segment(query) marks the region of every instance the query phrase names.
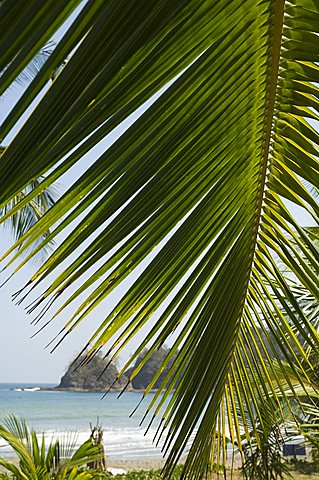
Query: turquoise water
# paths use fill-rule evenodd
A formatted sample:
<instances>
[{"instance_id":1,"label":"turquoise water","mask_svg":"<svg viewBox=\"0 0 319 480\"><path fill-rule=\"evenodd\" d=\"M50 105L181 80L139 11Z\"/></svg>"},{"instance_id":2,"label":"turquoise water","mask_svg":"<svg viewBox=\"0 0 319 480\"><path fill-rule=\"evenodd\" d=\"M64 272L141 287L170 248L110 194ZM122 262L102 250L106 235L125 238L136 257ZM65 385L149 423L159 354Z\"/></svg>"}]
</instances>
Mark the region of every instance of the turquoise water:
<instances>
[{"instance_id":1,"label":"turquoise water","mask_svg":"<svg viewBox=\"0 0 319 480\"><path fill-rule=\"evenodd\" d=\"M143 404L130 419L129 416L141 398L142 394L138 392L127 392L117 399L118 393L108 393L103 400L101 393L83 393L37 390L33 391L18 391L22 388L41 387L50 387L54 385L6 384L0 384L0 419L12 413L25 419L30 426L40 433L44 432L48 441L54 436L62 436L69 432L78 432L77 444L80 444L88 438L90 431L90 423L95 424L98 418L103 427L105 448L107 456L115 458L132 459L136 458L157 457L161 456L160 449L155 447L152 442L157 426L156 421L145 437L144 435L147 424L141 428L139 425L148 403L148 399L144 400ZM4 445L0 438L0 455L10 455L10 449ZM153 394L149 394L150 400Z\"/></svg>"}]
</instances>

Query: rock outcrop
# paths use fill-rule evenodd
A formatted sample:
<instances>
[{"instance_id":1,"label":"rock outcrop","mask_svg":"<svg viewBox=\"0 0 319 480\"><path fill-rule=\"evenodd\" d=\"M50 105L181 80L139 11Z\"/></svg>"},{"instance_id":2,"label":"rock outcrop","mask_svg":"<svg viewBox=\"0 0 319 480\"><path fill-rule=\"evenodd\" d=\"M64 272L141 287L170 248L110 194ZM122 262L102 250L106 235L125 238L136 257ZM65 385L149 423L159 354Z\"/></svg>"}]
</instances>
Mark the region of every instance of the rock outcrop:
<instances>
[{"instance_id":1,"label":"rock outcrop","mask_svg":"<svg viewBox=\"0 0 319 480\"><path fill-rule=\"evenodd\" d=\"M112 386L118 374L118 370L114 363L111 363L103 373L103 371L107 365L108 360L104 359L102 355L97 355L89 361L82 364L84 357L80 357L75 363L72 362L69 366L66 372L62 377L59 385L55 389L60 390L83 391L89 391L104 392L111 387L111 390L118 391L123 389L127 382L127 378L123 376Z\"/></svg>"}]
</instances>

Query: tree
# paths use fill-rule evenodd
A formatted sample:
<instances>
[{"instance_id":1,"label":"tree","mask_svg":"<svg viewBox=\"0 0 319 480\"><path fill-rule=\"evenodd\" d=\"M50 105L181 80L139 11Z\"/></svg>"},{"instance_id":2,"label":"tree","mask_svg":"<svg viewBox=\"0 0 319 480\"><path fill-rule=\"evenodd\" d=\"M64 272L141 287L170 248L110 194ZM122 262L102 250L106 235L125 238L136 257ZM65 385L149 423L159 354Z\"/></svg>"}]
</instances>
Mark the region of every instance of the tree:
<instances>
[{"instance_id":1,"label":"tree","mask_svg":"<svg viewBox=\"0 0 319 480\"><path fill-rule=\"evenodd\" d=\"M316 0L233 0L177 2L173 0L118 2L89 0L76 11L64 35L41 70L4 121L0 131L0 138L4 138L64 59L71 56L1 157L0 168L1 187L0 206L5 204L34 179L47 174L41 188L50 185L126 119L137 112L129 127L100 155L92 153L95 159L53 206L13 247L23 245L13 261L49 227L52 233L39 244L27 259L71 225L64 239L29 282L38 287L58 267L64 267L33 305L52 312L57 298L65 298L56 315L71 305L75 309L59 338L68 334L135 271L134 279L88 343L90 357L106 344L114 357L145 324L151 329L133 356L132 363L147 345L149 349L144 361L176 331L177 335L161 369L178 353L163 383L164 397L158 391L151 404L161 405L184 372L169 402L162 425L170 431L164 448L169 451L166 472L177 462L193 432L194 437L183 473L197 479L223 450L228 436L241 447L242 432L248 439L247 419L263 430L259 409L271 394L275 401L280 383L275 369L271 381L261 350L272 364L257 329L272 333L273 352L285 377L285 367L275 350L279 348L295 374L313 366L307 356L307 347L318 350L318 334L300 308L281 268L274 259L276 253L285 271L290 270L307 291L318 300L318 251L306 229L298 225L285 204L286 199L304 208L318 223L318 203L302 180L318 190L318 133L310 122L319 120L318 54L319 8ZM0 93L6 89L34 54L75 9L80 1L43 2L14 2L2 1L0 69L6 68L0 80ZM3 222L39 192L38 186L2 218ZM78 305L81 293L87 297ZM303 255L295 249L296 241ZM257 337L261 346L255 349Z\"/></svg>"},{"instance_id":2,"label":"tree","mask_svg":"<svg viewBox=\"0 0 319 480\"><path fill-rule=\"evenodd\" d=\"M261 429L259 437L260 442L255 442L253 437L252 442L245 445L244 450L245 461L244 461L241 469L243 478L247 480L276 480L285 478L289 472L289 466L286 458L283 457L284 431L285 424L283 424L282 415L278 413L279 409L277 405L273 405L270 401L267 406L270 412L260 412L266 428ZM289 411L287 416L289 419ZM273 415L275 411L277 414Z\"/></svg>"}]
</instances>

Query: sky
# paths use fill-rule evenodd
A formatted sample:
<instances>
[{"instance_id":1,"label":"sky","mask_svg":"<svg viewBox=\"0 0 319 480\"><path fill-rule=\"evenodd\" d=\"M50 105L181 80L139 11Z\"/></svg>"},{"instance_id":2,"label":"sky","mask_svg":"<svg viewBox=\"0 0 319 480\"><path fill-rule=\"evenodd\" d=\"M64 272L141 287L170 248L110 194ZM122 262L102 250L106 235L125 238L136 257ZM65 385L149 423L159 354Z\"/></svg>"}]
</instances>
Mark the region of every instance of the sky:
<instances>
[{"instance_id":1,"label":"sky","mask_svg":"<svg viewBox=\"0 0 319 480\"><path fill-rule=\"evenodd\" d=\"M131 280L127 280L102 306L97 307L84 323L71 334L54 353L50 355L50 349L45 347L52 339L68 318L68 313L74 310L69 309L53 324L47 328L40 334L31 339L36 330L30 323L33 317L29 316L24 309L28 302L20 306L15 305L11 298L13 293L24 285L41 264L37 263L29 264L20 271L7 283L0 288L0 333L0 382L51 383L58 383L70 362L81 349L100 322L116 303L137 275L132 276ZM91 150L74 166L59 179L57 186L60 195L122 134L165 89L164 87L144 105L138 109ZM0 117L0 122L4 119L25 87L17 84L10 87L1 100ZM9 229L0 227L0 257L12 246L13 238ZM146 331L141 331L132 343L121 355L117 361L119 366L123 365L144 337ZM22 124L30 113L33 107L30 107L21 118L18 125ZM4 145L8 144L16 133L17 127L5 139ZM8 274L0 271L0 284L7 280ZM32 105L35 105L41 95L40 93ZM155 248L152 257L157 252ZM143 266L137 271L141 272Z\"/></svg>"},{"instance_id":2,"label":"sky","mask_svg":"<svg viewBox=\"0 0 319 480\"><path fill-rule=\"evenodd\" d=\"M116 290L83 321L62 343L54 352L50 353L52 346L47 346L52 340L77 307L81 304L77 300L73 308L68 308L42 331L35 335L39 327L31 324L34 317L26 312L26 308L33 298L28 299L21 305L17 305L12 295L24 286L40 265L39 260L26 265L7 282L0 287L0 303L1 307L0 322L0 382L51 383L58 383L70 362L80 351L102 321L129 287L132 281L138 274L133 275L131 279L126 279L123 284ZM141 331L136 337L132 345L125 349L117 361L118 366L122 366L126 362L133 351L145 337L145 331ZM12 244L12 236L9 229L0 228L0 236L1 240L0 255L7 251ZM0 282L5 282L9 275L4 270L0 275ZM44 282L37 293L42 293L43 289L48 286L50 282ZM58 301L55 305L59 306L62 302ZM79 299L83 300L83 296Z\"/></svg>"},{"instance_id":3,"label":"sky","mask_svg":"<svg viewBox=\"0 0 319 480\"><path fill-rule=\"evenodd\" d=\"M0 288L0 382L25 383L58 383L70 362L86 342L89 336L104 317L127 287L127 283L123 285L107 302L95 309L94 313L67 338L55 352L50 355L50 349L44 347L52 340L58 330L68 318L69 310L42 332L31 339L36 330L34 326L29 324L33 319L25 312L24 307L28 302L22 305L15 305L12 299L12 294L24 285L39 265L34 263L28 265L20 271L7 283ZM59 187L61 194L74 179L86 169L98 155L106 149L128 126L134 119L142 113L145 107L138 110L128 121L123 124L91 151L59 181ZM23 87L16 85L7 92L1 101L1 112L0 121L10 109L22 91ZM12 245L12 237L10 231L0 227L0 256ZM300 208L293 206L291 208L296 219L301 225L309 225L313 223L309 215ZM123 364L137 345L143 338L146 332L141 332L135 339L130 347L121 355L119 363ZM6 280L7 276L6 272L1 272L0 277L0 283ZM11 138L15 132L7 140L7 143Z\"/></svg>"}]
</instances>

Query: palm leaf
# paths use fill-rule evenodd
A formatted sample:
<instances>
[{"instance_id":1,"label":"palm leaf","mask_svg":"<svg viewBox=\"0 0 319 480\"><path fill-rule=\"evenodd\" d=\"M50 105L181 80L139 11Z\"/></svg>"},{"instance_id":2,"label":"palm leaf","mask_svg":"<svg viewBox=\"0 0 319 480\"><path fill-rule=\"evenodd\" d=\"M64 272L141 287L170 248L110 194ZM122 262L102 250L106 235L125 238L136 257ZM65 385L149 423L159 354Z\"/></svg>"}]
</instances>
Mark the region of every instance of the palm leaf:
<instances>
[{"instance_id":1,"label":"palm leaf","mask_svg":"<svg viewBox=\"0 0 319 480\"><path fill-rule=\"evenodd\" d=\"M65 439L56 439L51 441L47 448L45 445L45 438L43 434L39 443L36 431L29 429L25 421L12 415L4 419L4 425L0 425L0 437L10 445L17 456L19 461L19 466L7 461L0 457L0 465L12 473L17 479L30 480L49 480L49 478L63 479L68 478L70 473L71 478L77 478L76 474L78 474L80 479L82 474L77 470L84 467L88 463L94 461L100 457L99 447L93 444L90 438L78 448L75 450L75 441L76 437L72 435ZM92 478L93 474L87 472L83 478Z\"/></svg>"},{"instance_id":2,"label":"palm leaf","mask_svg":"<svg viewBox=\"0 0 319 480\"><path fill-rule=\"evenodd\" d=\"M22 85L29 84L36 76L49 57L52 53L54 46L54 42L50 41L43 47L19 75L15 79L15 83ZM1 72L2 76L5 75L5 71ZM2 94L1 100L5 100L5 96L4 98ZM9 90L7 88L6 92Z\"/></svg>"},{"instance_id":3,"label":"palm leaf","mask_svg":"<svg viewBox=\"0 0 319 480\"><path fill-rule=\"evenodd\" d=\"M285 198L304 208L318 223L318 202L303 182L318 190L319 181L318 154L319 135L310 122L319 118L318 57L319 6L315 0L205 1L176 2L171 0L122 2L87 2L38 74L0 128L0 139L7 135L50 76L51 68L69 55L71 57L1 157L0 173L2 182L0 205L4 206L36 178L46 175L42 184L31 191L0 220L5 221L78 162L86 153L91 152L88 168L48 211L12 246L9 266L49 228L51 233L17 266L17 270L62 231L69 233L29 281L30 290L41 289L42 282L53 274L53 280L30 310L41 308L37 321L45 314L46 323L58 297L64 298L53 318L71 306L74 312L59 335L57 344L113 293L120 295L117 305L102 318L100 326L87 342L89 358L105 345L115 357L144 325L150 328L131 361L148 345L148 356L176 331L170 354L178 353L162 386L150 405L157 416L169 395L159 433L168 430L163 450L169 452L165 472L169 473L193 437L184 473L198 479L210 463L224 461L226 434L240 445L243 432L249 441L248 421L257 433L256 416L271 392L277 398L281 380L271 362L274 357L293 395L294 387L285 368L283 357L301 383L312 368L305 345L318 351L318 332L300 308L292 288L276 258L314 299L318 299L318 250L307 230L297 224L284 203ZM21 67L76 6L76 2L47 2L41 9L31 0L15 20L15 5L3 2L5 25L0 51L7 75L0 83L0 92L14 76L18 62ZM123 133L100 153L92 148L120 125ZM30 35L29 26L23 23L23 15L37 10L37 22ZM302 239L304 250L297 250L291 236ZM268 353L258 329L268 338L272 351ZM270 378L264 355L268 355L275 380ZM55 19L49 29L46 24L51 17ZM254 365L254 375L247 371Z\"/></svg>"},{"instance_id":4,"label":"palm leaf","mask_svg":"<svg viewBox=\"0 0 319 480\"><path fill-rule=\"evenodd\" d=\"M31 226L35 224L54 203L57 198L57 186L51 186L40 193L12 215L10 215L10 211L30 192L41 184L44 179L39 177L39 179L33 180L29 186L24 189L0 209L0 217L6 216L8 213L10 216L3 224L10 232L15 240L19 239L28 231ZM54 242L52 239L41 252L48 251L53 248ZM46 230L40 237L40 241L47 238L50 234L50 230Z\"/></svg>"},{"instance_id":5,"label":"palm leaf","mask_svg":"<svg viewBox=\"0 0 319 480\"><path fill-rule=\"evenodd\" d=\"M21 209L11 216L5 224L11 231L16 239L20 238L43 214L47 210L52 206L57 196L57 190L55 186L50 186L50 188L41 192ZM15 78L15 82L19 84L30 83L31 80L34 79L53 51L54 43L49 41L37 54L22 72ZM4 215L9 211L27 195L31 190L40 185L43 177L31 182L23 191L18 193L11 201L0 210L0 217ZM0 156L5 151L5 146L0 146ZM44 238L51 232L47 231L43 235ZM4 71L2 75L6 74ZM52 242L50 246L54 244Z\"/></svg>"}]
</instances>

